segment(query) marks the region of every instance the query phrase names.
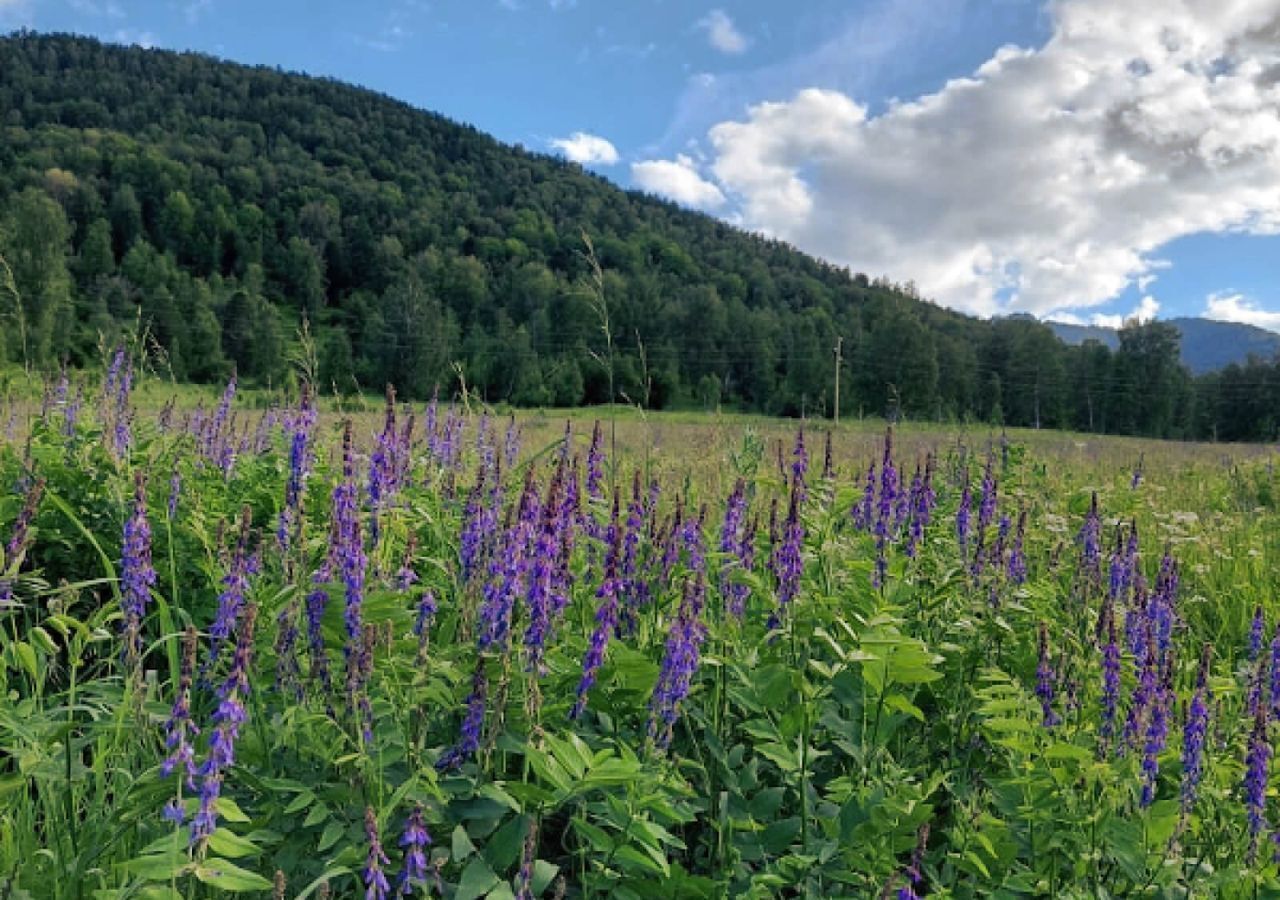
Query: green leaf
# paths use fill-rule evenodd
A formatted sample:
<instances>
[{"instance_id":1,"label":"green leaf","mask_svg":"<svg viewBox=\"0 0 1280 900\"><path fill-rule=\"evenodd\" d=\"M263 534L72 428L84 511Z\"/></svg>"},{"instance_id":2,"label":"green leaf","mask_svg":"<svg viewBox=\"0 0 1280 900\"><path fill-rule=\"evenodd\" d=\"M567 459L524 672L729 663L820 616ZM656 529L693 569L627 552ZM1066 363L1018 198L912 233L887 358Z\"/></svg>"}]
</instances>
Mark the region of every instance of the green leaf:
<instances>
[{"instance_id":1,"label":"green leaf","mask_svg":"<svg viewBox=\"0 0 1280 900\"><path fill-rule=\"evenodd\" d=\"M476 849L465 829L462 825L457 825L452 834L452 858L456 861L461 861L474 853Z\"/></svg>"},{"instance_id":2,"label":"green leaf","mask_svg":"<svg viewBox=\"0 0 1280 900\"><path fill-rule=\"evenodd\" d=\"M535 896L540 896L555 878L559 871L559 866L543 860L536 860L532 881L532 891Z\"/></svg>"},{"instance_id":3,"label":"green leaf","mask_svg":"<svg viewBox=\"0 0 1280 900\"><path fill-rule=\"evenodd\" d=\"M242 811L234 799L226 797L219 797L216 801L216 810L220 818L226 821L236 823L245 823L250 822L250 818Z\"/></svg>"},{"instance_id":4,"label":"green leaf","mask_svg":"<svg viewBox=\"0 0 1280 900\"><path fill-rule=\"evenodd\" d=\"M271 890L273 886L271 881L253 872L238 867L223 859L212 857L196 866L195 875L200 881L223 890L233 892Z\"/></svg>"},{"instance_id":5,"label":"green leaf","mask_svg":"<svg viewBox=\"0 0 1280 900\"><path fill-rule=\"evenodd\" d=\"M485 895L499 884L500 880L481 856L475 856L463 871L454 900L474 900Z\"/></svg>"},{"instance_id":6,"label":"green leaf","mask_svg":"<svg viewBox=\"0 0 1280 900\"><path fill-rule=\"evenodd\" d=\"M330 811L324 803L320 802L316 802L311 808L303 821L303 827L310 827L318 825L330 817Z\"/></svg>"},{"instance_id":7,"label":"green leaf","mask_svg":"<svg viewBox=\"0 0 1280 900\"><path fill-rule=\"evenodd\" d=\"M147 881L170 881L185 874L190 862L185 852L172 851L166 853L140 856L125 863L122 867L129 873Z\"/></svg>"},{"instance_id":8,"label":"green leaf","mask_svg":"<svg viewBox=\"0 0 1280 900\"><path fill-rule=\"evenodd\" d=\"M335 820L331 820L325 827L318 844L317 849L322 852L326 851L332 847L339 839L343 834L345 829L341 823Z\"/></svg>"},{"instance_id":9,"label":"green leaf","mask_svg":"<svg viewBox=\"0 0 1280 900\"><path fill-rule=\"evenodd\" d=\"M209 838L209 848L218 855L233 858L233 859L259 855L263 851L253 843L245 838L239 836L227 829L219 826Z\"/></svg>"},{"instance_id":10,"label":"green leaf","mask_svg":"<svg viewBox=\"0 0 1280 900\"><path fill-rule=\"evenodd\" d=\"M285 807L284 814L294 814L309 806L316 801L316 795L309 790L304 790Z\"/></svg>"}]
</instances>

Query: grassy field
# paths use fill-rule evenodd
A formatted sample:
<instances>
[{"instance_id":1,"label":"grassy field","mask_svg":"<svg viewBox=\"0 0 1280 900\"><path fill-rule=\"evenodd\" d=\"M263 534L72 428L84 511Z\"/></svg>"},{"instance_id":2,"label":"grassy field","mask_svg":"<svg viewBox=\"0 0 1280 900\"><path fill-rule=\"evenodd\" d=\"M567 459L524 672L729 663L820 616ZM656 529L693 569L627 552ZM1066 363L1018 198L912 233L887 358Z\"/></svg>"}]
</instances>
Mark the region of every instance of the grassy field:
<instances>
[{"instance_id":1,"label":"grassy field","mask_svg":"<svg viewBox=\"0 0 1280 900\"><path fill-rule=\"evenodd\" d=\"M146 379L134 386L123 358L91 386L12 384L3 408L0 520L0 897L81 898L260 896L631 897L1280 897L1280 828L1272 750L1280 719L1280 488L1273 447L1188 444L925 424L787 422L742 416L606 410L507 414L471 405L383 409L367 400L271 407L268 395L205 394Z\"/></svg>"}]
</instances>

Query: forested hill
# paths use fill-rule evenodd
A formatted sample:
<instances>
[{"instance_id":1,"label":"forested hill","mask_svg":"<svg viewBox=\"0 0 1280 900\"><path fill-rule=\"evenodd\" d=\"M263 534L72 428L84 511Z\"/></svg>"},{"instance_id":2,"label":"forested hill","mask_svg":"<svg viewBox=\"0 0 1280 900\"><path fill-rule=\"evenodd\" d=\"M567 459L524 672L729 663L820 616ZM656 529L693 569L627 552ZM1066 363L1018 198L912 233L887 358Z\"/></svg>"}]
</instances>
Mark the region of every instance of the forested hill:
<instances>
[{"instance_id":1,"label":"forested hill","mask_svg":"<svg viewBox=\"0 0 1280 900\"><path fill-rule=\"evenodd\" d=\"M609 401L608 355L583 234L595 242L614 353L613 399L660 407L717 403L783 414L831 412L836 338L843 338L841 406L845 415L890 413L1160 434L1227 434L1218 385L1195 382L1177 363L1176 340L1156 326L1135 330L1116 352L1093 344L1068 349L1043 325L1018 318L989 323L954 314L881 280L873 281L658 199L627 192L566 162L505 145L472 129L369 91L330 81L222 62L205 56L104 45L90 39L20 33L0 40L0 253L10 264L20 307L0 272L0 359L45 367L93 360L101 339L145 326L178 379L217 381L235 365L243 378L278 383L305 318L314 336L322 382L345 390L394 383L410 398L465 383L491 400L527 405L568 405Z\"/></svg>"}]
</instances>

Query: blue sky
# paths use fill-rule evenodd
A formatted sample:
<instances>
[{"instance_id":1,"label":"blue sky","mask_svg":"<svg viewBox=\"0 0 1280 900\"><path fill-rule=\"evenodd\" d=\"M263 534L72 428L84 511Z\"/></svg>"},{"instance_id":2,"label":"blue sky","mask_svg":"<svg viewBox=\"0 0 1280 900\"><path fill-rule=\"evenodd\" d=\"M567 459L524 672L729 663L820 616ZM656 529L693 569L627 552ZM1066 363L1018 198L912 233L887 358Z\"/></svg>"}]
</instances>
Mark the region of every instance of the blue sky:
<instances>
[{"instance_id":1,"label":"blue sky","mask_svg":"<svg viewBox=\"0 0 1280 900\"><path fill-rule=\"evenodd\" d=\"M0 0L0 27L26 26L207 53L344 79L436 111L532 149L563 153L623 185L664 195L860 270L915 282L925 296L980 314L1026 311L1072 320L1109 322L1135 312L1165 316L1205 314L1280 328L1280 128L1275 123L1277 48L1254 37L1280 18L1276 0L1124 0L847 0L679 2L675 0L406 0L362 3L212 0Z\"/></svg>"}]
</instances>

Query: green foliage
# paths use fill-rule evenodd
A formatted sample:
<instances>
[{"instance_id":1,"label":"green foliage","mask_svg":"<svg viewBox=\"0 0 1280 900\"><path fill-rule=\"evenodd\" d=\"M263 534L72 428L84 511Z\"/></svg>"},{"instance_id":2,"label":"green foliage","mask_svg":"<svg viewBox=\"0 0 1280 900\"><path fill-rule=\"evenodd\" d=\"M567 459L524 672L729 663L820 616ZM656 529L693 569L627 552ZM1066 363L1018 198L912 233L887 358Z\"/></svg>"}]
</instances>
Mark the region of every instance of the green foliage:
<instances>
[{"instance_id":1,"label":"green foliage","mask_svg":"<svg viewBox=\"0 0 1280 900\"><path fill-rule=\"evenodd\" d=\"M767 515L774 499L786 504L789 461L773 462L787 428L762 420L741 431L722 417L687 419L661 414L619 427L619 456L606 467L625 510L632 472L663 479L654 527L637 537L636 554L653 595L611 642L581 719L568 719L596 620L610 492L583 502L568 566L574 580L539 667L523 642L530 613L522 590L505 647L476 647L489 574L466 583L457 562L469 491L486 451L476 445L481 415L462 415L462 461L446 465L417 429L395 500L379 510L361 615L369 642L370 736L365 736L344 683L347 641L343 581L314 577L331 549L328 503L342 472L332 452L336 421L322 417L316 467L305 487L301 541L280 553L274 536L289 465L289 442L277 423L297 411L233 409L215 441L204 423L161 429L139 408L132 449L119 457L108 451L101 408L65 425L76 384L31 410L25 432L0 446L0 481L20 488L0 499L0 534L9 539L33 477L45 480L27 544L0 567L0 583L14 591L0 619L0 891L37 898L213 897L270 891L277 870L287 877L286 897L353 896L363 891L369 810L397 874L404 817L420 803L434 840L428 857L446 897L512 898L527 875L534 896L654 898L873 897L901 882L917 849L926 897L1255 897L1276 892L1280 873L1268 852L1250 863L1242 799L1247 689L1257 670L1244 647L1255 604L1276 622L1277 478L1267 461L1174 445L1105 440L1083 455L1059 439L1024 432L973 457L974 432L897 431L899 459L932 450L939 505L913 557L892 550L883 583L873 583L877 537L851 524L868 460L882 457L869 432L836 431L832 478L810 468L798 596L779 616ZM1078 573L1074 538L1096 489L1108 524L1137 522L1145 553L1138 566L1153 585L1165 545L1182 564L1168 680L1172 716L1151 804L1141 803L1142 740L1119 752L1099 739L1100 653L1096 629L1107 588ZM246 715L217 803L218 827L199 847L161 814L171 802L193 816L199 795L162 770L165 724L177 696L183 630L198 629L202 664L243 508L262 556L247 597L259 610ZM684 554L667 579L656 573L677 503L710 509L702 525L708 579L701 655L666 749L648 727L649 709L690 576L701 563ZM1028 510L1026 583L1002 575L1009 543L984 558L985 576L955 541L955 518L963 485L975 490L986 457L1000 483L1000 511ZM142 671L128 672L121 658L121 544L136 473L144 472L156 581L145 621ZM1200 644L1213 643L1212 724L1198 801L1183 811L1180 745ZM502 474L506 520L525 479L551 476L565 423L522 417L524 452ZM756 563L734 571L716 542L722 498L741 476L755 529ZM435 767L455 741L477 670L490 686L478 750L455 769ZM310 647L285 641L307 594L319 590L326 606L315 637L337 680L331 692L319 686ZM192 689L198 761L204 761L226 655ZM1037 687L1037 627L1048 633L1060 724L1047 728ZM439 604L424 641L414 631L417 600L429 588ZM1135 691L1136 656L1124 647L1122 714ZM724 605L729 584L748 588L741 619ZM406 559L422 580L406 591L394 575ZM183 491L171 517L169 474L178 472ZM356 418L364 458L373 418ZM571 451L586 451L586 429L574 428ZM235 441L229 464L208 445ZM276 681L295 658L301 682ZM358 517L366 535L372 518L365 494ZM983 535L995 547L1001 525L992 520ZM1145 478L1130 481L1140 447Z\"/></svg>"}]
</instances>

